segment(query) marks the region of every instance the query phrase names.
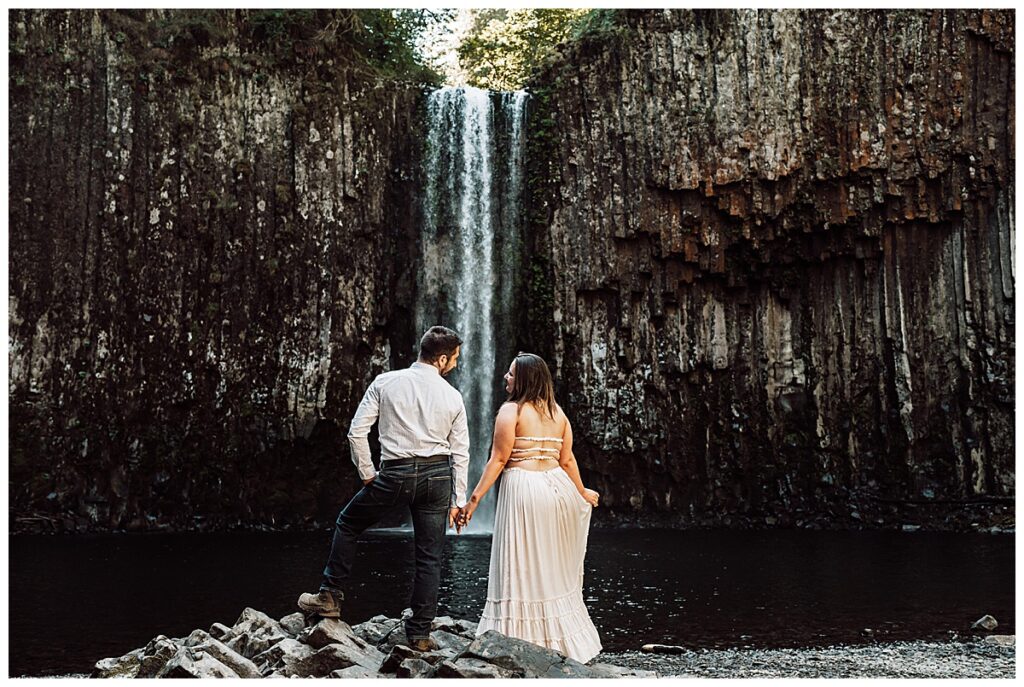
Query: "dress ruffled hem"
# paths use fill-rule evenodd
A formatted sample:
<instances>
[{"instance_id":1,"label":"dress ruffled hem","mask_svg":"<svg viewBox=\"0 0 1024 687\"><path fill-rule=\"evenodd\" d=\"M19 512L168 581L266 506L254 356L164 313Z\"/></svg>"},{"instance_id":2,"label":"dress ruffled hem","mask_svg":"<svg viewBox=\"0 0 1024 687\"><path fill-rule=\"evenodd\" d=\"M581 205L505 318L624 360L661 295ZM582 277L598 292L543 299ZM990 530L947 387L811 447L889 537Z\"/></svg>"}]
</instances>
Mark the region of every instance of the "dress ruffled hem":
<instances>
[{"instance_id":1,"label":"dress ruffled hem","mask_svg":"<svg viewBox=\"0 0 1024 687\"><path fill-rule=\"evenodd\" d=\"M477 635L493 629L508 636L518 638L559 652L582 663L589 661L601 651L602 647L598 633L588 614L580 593L574 593L549 601L523 601L517 600L487 601L477 631Z\"/></svg>"}]
</instances>

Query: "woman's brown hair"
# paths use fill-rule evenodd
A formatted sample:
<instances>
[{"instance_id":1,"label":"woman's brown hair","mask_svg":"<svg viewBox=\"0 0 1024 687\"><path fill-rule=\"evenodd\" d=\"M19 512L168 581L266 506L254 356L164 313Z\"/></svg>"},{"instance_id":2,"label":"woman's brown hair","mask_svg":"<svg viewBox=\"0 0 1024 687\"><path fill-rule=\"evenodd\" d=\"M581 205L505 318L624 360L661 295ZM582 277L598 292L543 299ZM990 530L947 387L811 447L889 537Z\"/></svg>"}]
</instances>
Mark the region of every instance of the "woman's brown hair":
<instances>
[{"instance_id":1,"label":"woman's brown hair","mask_svg":"<svg viewBox=\"0 0 1024 687\"><path fill-rule=\"evenodd\" d=\"M514 359L515 367L515 377L512 391L506 401L514 402L521 407L525 403L531 403L540 411L545 411L554 420L556 405L552 378L548 366L542 358L532 353L519 352Z\"/></svg>"}]
</instances>

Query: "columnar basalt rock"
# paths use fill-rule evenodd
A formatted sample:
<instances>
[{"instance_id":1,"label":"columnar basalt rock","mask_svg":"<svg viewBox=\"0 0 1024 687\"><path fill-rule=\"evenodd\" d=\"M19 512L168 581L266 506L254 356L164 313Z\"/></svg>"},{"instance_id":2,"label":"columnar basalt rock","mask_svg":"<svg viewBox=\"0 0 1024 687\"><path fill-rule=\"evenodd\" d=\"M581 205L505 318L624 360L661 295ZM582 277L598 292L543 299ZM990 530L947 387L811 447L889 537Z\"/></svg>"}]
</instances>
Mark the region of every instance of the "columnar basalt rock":
<instances>
[{"instance_id":1,"label":"columnar basalt rock","mask_svg":"<svg viewBox=\"0 0 1024 687\"><path fill-rule=\"evenodd\" d=\"M889 510L908 503L1009 501L1013 494L1014 17L1007 11L666 11L619 11L616 28L564 47L562 59L538 74L530 89L522 299L517 344L550 356L576 432L576 449L588 482L604 493L601 510L626 518L660 513L675 523L894 523ZM331 517L356 485L344 440L347 421L371 377L404 357L389 342L413 340L424 105L421 87L378 79L305 43L257 46L242 29L254 11L209 13L187 20L171 11L13 11L10 23L10 453L12 526L60 530L302 524Z\"/></svg>"},{"instance_id":2,"label":"columnar basalt rock","mask_svg":"<svg viewBox=\"0 0 1024 687\"><path fill-rule=\"evenodd\" d=\"M346 425L369 379L390 365L389 329L406 326L411 298L407 272L415 257L415 190L423 112L421 86L378 79L299 42L288 48L252 44L242 30L255 12L126 11L16 11L11 14L10 313L11 502L17 526L48 521L55 529L191 527L197 514L213 525L301 523L331 517L357 480L347 469Z\"/></svg>"},{"instance_id":3,"label":"columnar basalt rock","mask_svg":"<svg viewBox=\"0 0 1024 687\"><path fill-rule=\"evenodd\" d=\"M667 513L678 522L729 522L737 516L793 525L820 513L838 524L886 518L888 506L918 501L969 501L1012 497L1014 490L1013 390L1014 386L1014 122L1013 13L1008 11L703 11L621 11L616 30L572 45L532 85L529 257L534 301L550 300L550 312L533 313L534 347L551 353L575 428L576 448L588 483L605 494L601 504L621 515Z\"/></svg>"}]
</instances>

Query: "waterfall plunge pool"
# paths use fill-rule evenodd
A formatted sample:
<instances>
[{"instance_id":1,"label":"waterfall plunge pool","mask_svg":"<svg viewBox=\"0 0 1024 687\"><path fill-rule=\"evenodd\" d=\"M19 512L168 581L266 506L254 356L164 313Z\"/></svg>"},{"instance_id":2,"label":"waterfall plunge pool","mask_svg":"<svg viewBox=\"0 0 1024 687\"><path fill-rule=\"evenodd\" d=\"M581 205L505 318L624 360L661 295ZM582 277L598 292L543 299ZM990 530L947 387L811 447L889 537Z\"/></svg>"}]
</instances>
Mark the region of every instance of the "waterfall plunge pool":
<instances>
[{"instance_id":1,"label":"waterfall plunge pool","mask_svg":"<svg viewBox=\"0 0 1024 687\"><path fill-rule=\"evenodd\" d=\"M910 639L946 639L954 631L966 636L972 622L988 612L999 620L999 633L1014 634L1014 539L1012 535L880 532L677 530L592 530L583 583L588 607L608 652L635 649L648 641L696 647L800 647ZM279 618L293 612L299 592L315 590L329 547L329 531L306 533L121 534L70 536L9 535L10 674L39 676L89 672L97 659L124 654L160 634L182 636L216 622L232 624L247 605ZM364 536L343 615L353 625L381 612L396 618L406 605L413 560L411 535L401 532L371 532ZM478 620L486 592L490 536L448 536L438 614Z\"/></svg>"}]
</instances>

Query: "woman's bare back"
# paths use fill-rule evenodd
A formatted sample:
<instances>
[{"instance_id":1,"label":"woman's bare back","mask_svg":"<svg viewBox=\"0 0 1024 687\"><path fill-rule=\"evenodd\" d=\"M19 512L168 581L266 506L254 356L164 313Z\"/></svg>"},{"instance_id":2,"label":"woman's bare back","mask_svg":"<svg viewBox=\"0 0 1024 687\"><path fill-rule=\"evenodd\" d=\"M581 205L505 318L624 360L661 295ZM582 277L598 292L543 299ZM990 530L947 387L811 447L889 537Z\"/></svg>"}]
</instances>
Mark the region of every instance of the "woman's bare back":
<instances>
[{"instance_id":1,"label":"woman's bare back","mask_svg":"<svg viewBox=\"0 0 1024 687\"><path fill-rule=\"evenodd\" d=\"M524 403L519 410L512 453L507 468L512 467L533 471L546 471L558 466L567 419L557 404L553 418L539 410L532 403Z\"/></svg>"}]
</instances>

